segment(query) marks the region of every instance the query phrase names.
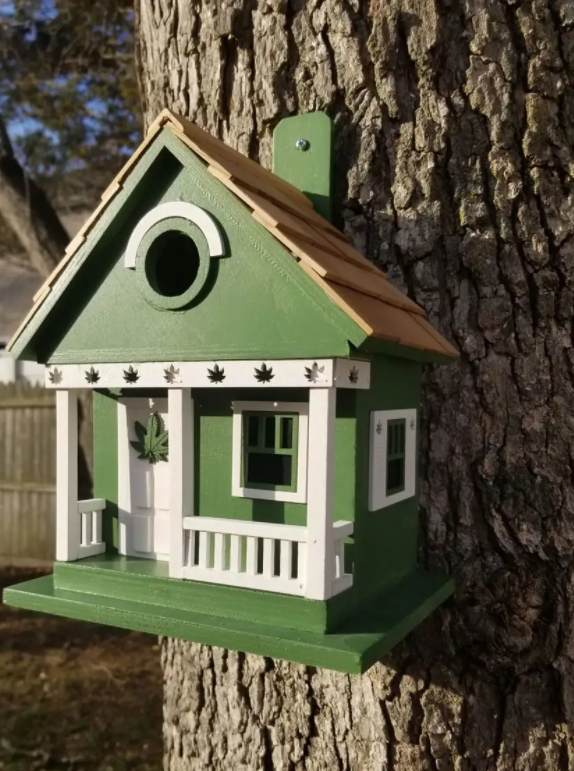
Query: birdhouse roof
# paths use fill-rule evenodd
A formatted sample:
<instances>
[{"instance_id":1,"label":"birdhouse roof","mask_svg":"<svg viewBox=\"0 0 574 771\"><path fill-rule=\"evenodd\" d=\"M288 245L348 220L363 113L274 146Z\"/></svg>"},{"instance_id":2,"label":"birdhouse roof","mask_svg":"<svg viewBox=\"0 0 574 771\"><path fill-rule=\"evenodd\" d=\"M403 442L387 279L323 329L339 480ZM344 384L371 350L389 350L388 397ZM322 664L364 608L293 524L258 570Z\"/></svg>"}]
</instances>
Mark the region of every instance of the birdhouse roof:
<instances>
[{"instance_id":1,"label":"birdhouse roof","mask_svg":"<svg viewBox=\"0 0 574 771\"><path fill-rule=\"evenodd\" d=\"M34 305L9 344L9 348L13 347L58 283L59 279L106 209L118 194L142 155L160 132L169 131L204 162L208 171L249 208L252 216L290 253L299 266L368 336L426 352L439 358L458 356L457 351L426 319L423 310L389 281L385 274L355 249L347 237L316 212L309 198L292 185L209 134L186 119L166 109L162 111L150 127L144 140L103 194L101 203L68 246L65 256L34 297Z\"/></svg>"}]
</instances>

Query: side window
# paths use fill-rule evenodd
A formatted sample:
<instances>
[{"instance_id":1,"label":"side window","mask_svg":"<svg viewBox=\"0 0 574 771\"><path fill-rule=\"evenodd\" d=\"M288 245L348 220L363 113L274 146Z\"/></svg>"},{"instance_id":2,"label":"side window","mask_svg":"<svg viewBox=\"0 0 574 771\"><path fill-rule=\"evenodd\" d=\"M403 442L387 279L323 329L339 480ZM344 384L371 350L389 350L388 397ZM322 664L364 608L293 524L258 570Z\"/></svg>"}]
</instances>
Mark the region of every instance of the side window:
<instances>
[{"instance_id":1,"label":"side window","mask_svg":"<svg viewBox=\"0 0 574 771\"><path fill-rule=\"evenodd\" d=\"M232 494L236 497L305 503L307 498L308 402L233 402Z\"/></svg>"},{"instance_id":2,"label":"side window","mask_svg":"<svg viewBox=\"0 0 574 771\"><path fill-rule=\"evenodd\" d=\"M243 417L243 456L242 479L244 487L275 490L295 490L297 483L297 448L298 414L278 414L263 412L244 412Z\"/></svg>"},{"instance_id":3,"label":"side window","mask_svg":"<svg viewBox=\"0 0 574 771\"><path fill-rule=\"evenodd\" d=\"M417 409L377 411L371 412L369 476L369 511L375 511L414 496L416 491Z\"/></svg>"},{"instance_id":4,"label":"side window","mask_svg":"<svg viewBox=\"0 0 574 771\"><path fill-rule=\"evenodd\" d=\"M386 469L386 496L395 494L403 491L405 487L405 456L406 419L395 419L387 421L387 446Z\"/></svg>"}]
</instances>

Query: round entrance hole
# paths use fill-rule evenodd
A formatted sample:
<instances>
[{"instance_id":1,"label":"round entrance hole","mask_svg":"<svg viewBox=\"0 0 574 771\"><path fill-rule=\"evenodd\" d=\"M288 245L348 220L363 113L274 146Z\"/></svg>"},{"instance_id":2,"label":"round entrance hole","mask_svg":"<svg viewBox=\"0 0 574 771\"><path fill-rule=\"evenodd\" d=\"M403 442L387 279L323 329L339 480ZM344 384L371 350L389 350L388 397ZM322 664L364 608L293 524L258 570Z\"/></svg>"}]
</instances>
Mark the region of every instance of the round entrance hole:
<instances>
[{"instance_id":1,"label":"round entrance hole","mask_svg":"<svg viewBox=\"0 0 574 771\"><path fill-rule=\"evenodd\" d=\"M146 272L147 278L154 290L163 297L177 297L185 293L192 285L197 277L200 266L200 254L194 240L184 233L177 231L170 231L159 234L151 246L146 263Z\"/></svg>"}]
</instances>

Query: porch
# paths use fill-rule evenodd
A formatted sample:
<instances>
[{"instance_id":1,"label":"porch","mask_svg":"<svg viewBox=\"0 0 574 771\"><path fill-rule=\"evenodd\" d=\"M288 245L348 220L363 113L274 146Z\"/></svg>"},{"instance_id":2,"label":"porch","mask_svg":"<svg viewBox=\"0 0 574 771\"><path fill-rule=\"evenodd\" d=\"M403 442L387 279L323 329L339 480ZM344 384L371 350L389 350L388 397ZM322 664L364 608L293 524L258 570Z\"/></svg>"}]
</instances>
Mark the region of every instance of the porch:
<instances>
[{"instance_id":1,"label":"porch","mask_svg":"<svg viewBox=\"0 0 574 771\"><path fill-rule=\"evenodd\" d=\"M171 387L168 391L165 422L169 433L169 464L164 464L166 512L162 533L167 544L162 557L167 563L169 577L295 596L315 600L326 600L349 589L353 583L353 576L345 571L344 540L353 535L354 522L333 519L334 444L336 388L311 388L301 423L307 433L306 453L299 452L299 463L304 465L306 516L306 526L210 516L204 504L200 517L194 510L194 481L191 473L194 443L194 402L191 389ZM57 390L58 451L57 455L57 561L73 562L104 553L107 549L102 537L102 522L107 502L100 498L77 501L77 433L76 390ZM130 549L129 520L135 517L129 509L129 497L119 492L119 554L142 556ZM126 430L119 425L122 448L129 445ZM128 466L123 459L119 466L119 475L125 480ZM121 404L117 415L126 415ZM230 479L221 484L233 486Z\"/></svg>"}]
</instances>

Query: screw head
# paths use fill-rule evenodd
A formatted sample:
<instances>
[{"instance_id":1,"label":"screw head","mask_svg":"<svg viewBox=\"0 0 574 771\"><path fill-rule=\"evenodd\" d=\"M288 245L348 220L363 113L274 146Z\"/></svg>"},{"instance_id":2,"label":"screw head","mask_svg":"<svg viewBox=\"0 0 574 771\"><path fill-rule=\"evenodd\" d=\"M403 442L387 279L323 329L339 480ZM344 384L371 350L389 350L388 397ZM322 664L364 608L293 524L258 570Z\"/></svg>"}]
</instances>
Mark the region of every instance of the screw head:
<instances>
[{"instance_id":1,"label":"screw head","mask_svg":"<svg viewBox=\"0 0 574 771\"><path fill-rule=\"evenodd\" d=\"M307 139L301 138L296 141L295 145L297 149L301 151L305 151L309 149L310 145L309 141Z\"/></svg>"}]
</instances>

